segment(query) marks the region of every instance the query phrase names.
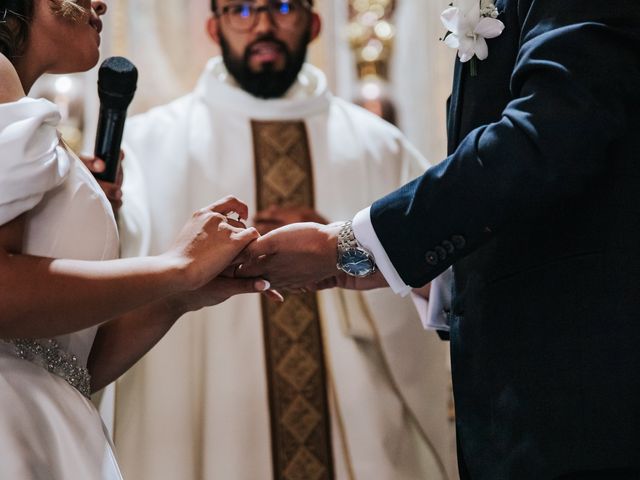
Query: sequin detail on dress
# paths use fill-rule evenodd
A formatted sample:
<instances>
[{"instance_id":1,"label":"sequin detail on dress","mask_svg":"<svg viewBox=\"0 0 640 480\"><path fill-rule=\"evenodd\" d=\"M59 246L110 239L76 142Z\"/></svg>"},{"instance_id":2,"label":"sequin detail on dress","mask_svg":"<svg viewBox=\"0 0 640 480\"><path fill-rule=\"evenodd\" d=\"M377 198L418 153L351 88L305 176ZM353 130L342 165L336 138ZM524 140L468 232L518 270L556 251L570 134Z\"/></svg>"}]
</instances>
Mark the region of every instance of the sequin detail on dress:
<instances>
[{"instance_id":1,"label":"sequin detail on dress","mask_svg":"<svg viewBox=\"0 0 640 480\"><path fill-rule=\"evenodd\" d=\"M29 361L60 377L86 397L90 399L90 375L87 368L79 365L77 357L63 349L56 340L52 339L39 340L27 339L13 339L6 341L15 347L14 353L18 358Z\"/></svg>"}]
</instances>

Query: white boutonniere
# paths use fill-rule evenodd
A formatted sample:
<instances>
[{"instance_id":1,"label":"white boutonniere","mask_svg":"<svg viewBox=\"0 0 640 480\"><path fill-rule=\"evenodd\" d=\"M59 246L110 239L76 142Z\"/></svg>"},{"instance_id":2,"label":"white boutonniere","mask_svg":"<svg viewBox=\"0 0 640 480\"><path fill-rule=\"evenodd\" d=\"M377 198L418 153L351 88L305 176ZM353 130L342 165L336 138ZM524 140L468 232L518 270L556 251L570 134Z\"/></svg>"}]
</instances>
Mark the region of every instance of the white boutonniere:
<instances>
[{"instance_id":1,"label":"white boutonniere","mask_svg":"<svg viewBox=\"0 0 640 480\"><path fill-rule=\"evenodd\" d=\"M485 60L488 56L488 47L485 39L495 38L501 35L505 27L502 21L497 19L499 13L492 0L457 0L441 14L441 20L448 31L443 40L447 46L458 50L458 57L462 63L471 61L471 76L477 75L477 60Z\"/></svg>"}]
</instances>

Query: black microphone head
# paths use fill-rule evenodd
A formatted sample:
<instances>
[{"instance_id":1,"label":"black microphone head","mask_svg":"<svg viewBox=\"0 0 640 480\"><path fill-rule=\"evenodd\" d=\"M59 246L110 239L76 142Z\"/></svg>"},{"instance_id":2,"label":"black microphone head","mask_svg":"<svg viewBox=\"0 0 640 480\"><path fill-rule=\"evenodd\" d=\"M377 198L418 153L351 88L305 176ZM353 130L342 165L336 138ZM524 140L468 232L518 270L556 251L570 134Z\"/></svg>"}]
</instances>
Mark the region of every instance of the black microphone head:
<instances>
[{"instance_id":1,"label":"black microphone head","mask_svg":"<svg viewBox=\"0 0 640 480\"><path fill-rule=\"evenodd\" d=\"M98 91L102 107L126 110L133 98L137 86L138 72L136 68L130 61L123 57L115 57L107 58L100 66L98 76Z\"/></svg>"}]
</instances>

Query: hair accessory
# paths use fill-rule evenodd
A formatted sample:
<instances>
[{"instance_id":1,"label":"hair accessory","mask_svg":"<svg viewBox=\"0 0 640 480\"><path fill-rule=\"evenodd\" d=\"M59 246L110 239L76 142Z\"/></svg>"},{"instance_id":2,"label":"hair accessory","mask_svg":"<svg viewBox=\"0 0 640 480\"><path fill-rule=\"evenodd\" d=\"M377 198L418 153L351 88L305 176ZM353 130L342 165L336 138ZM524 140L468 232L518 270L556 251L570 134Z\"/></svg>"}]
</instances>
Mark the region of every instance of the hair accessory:
<instances>
[{"instance_id":1,"label":"hair accessory","mask_svg":"<svg viewBox=\"0 0 640 480\"><path fill-rule=\"evenodd\" d=\"M7 23L7 18L9 14L16 15L20 15L20 13L23 9L22 8L21 2L17 2L14 0L0 0L0 23Z\"/></svg>"},{"instance_id":2,"label":"hair accessory","mask_svg":"<svg viewBox=\"0 0 640 480\"><path fill-rule=\"evenodd\" d=\"M15 15L19 15L18 11L20 10L20 4L16 4L15 0L0 0L0 23L6 23L8 15L11 14Z\"/></svg>"}]
</instances>

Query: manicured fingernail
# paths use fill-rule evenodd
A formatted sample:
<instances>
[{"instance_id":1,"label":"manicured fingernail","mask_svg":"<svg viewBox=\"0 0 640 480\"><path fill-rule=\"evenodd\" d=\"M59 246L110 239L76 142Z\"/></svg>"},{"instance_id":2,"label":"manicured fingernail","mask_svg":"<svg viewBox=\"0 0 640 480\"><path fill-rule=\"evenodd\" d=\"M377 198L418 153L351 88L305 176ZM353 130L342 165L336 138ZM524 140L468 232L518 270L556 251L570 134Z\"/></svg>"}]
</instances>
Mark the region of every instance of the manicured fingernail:
<instances>
[{"instance_id":1,"label":"manicured fingernail","mask_svg":"<svg viewBox=\"0 0 640 480\"><path fill-rule=\"evenodd\" d=\"M270 286L270 282L266 280L260 279L262 280L257 280L254 285L258 291L265 291L269 290Z\"/></svg>"}]
</instances>

